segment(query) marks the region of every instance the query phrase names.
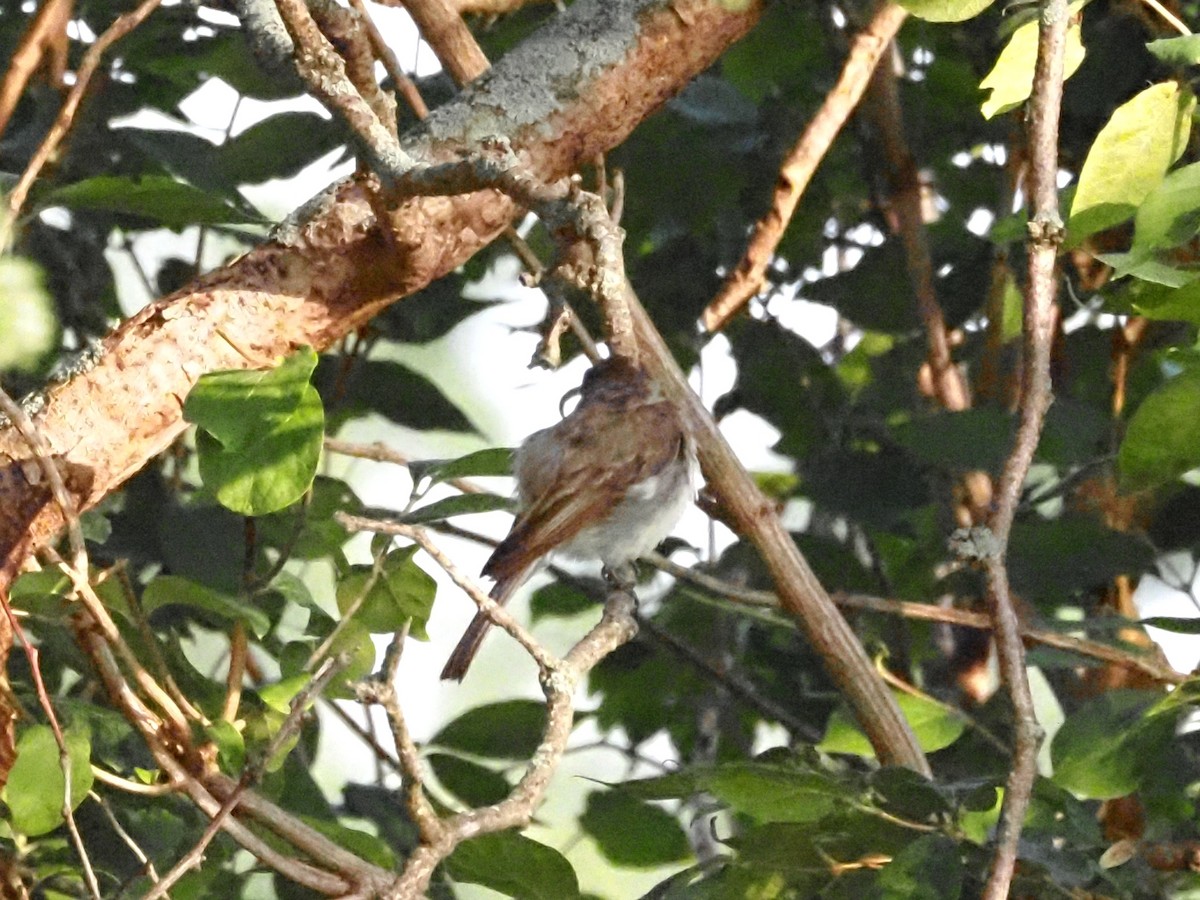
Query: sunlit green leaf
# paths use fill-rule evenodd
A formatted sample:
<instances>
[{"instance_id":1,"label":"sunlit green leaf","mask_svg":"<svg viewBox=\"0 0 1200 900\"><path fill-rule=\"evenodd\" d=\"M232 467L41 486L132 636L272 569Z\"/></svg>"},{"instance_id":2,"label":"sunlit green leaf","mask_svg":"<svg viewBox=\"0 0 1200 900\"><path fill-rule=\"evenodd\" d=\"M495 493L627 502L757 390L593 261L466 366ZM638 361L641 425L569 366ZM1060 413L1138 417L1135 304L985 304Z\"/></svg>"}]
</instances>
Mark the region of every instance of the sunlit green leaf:
<instances>
[{"instance_id":1,"label":"sunlit green leaf","mask_svg":"<svg viewBox=\"0 0 1200 900\"><path fill-rule=\"evenodd\" d=\"M990 6L993 0L902 0L901 5L916 17L935 22L955 22L972 18L982 12Z\"/></svg>"},{"instance_id":2,"label":"sunlit green leaf","mask_svg":"<svg viewBox=\"0 0 1200 900\"><path fill-rule=\"evenodd\" d=\"M308 381L318 360L310 347L301 349L271 370L219 372L201 377L184 404L184 417L202 428L197 440L202 480L224 506L243 515L264 515L281 509L297 501L313 484L324 434L324 412L319 396Z\"/></svg>"},{"instance_id":3,"label":"sunlit green leaf","mask_svg":"<svg viewBox=\"0 0 1200 900\"><path fill-rule=\"evenodd\" d=\"M981 109L984 117L989 119L1018 106L1028 99L1032 91L1039 33L1038 19L1030 19L1015 30L1004 47L992 69L979 85L982 90L990 90L991 94L983 103ZM1070 23L1066 34L1063 79L1069 78L1078 68L1086 54L1081 41L1079 15L1084 5L1083 0L1077 0L1069 6Z\"/></svg>"},{"instance_id":4,"label":"sunlit green leaf","mask_svg":"<svg viewBox=\"0 0 1200 900\"><path fill-rule=\"evenodd\" d=\"M1116 110L1096 138L1082 167L1068 222L1069 241L1077 242L1088 235L1130 219L1147 195L1162 181L1168 169L1179 157L1187 145L1196 97L1173 80L1149 86Z\"/></svg>"},{"instance_id":5,"label":"sunlit green leaf","mask_svg":"<svg viewBox=\"0 0 1200 900\"><path fill-rule=\"evenodd\" d=\"M51 297L46 289L44 275L35 263L18 256L0 256L0 371L7 369L32 369L56 347L58 335L58 326Z\"/></svg>"},{"instance_id":6,"label":"sunlit green leaf","mask_svg":"<svg viewBox=\"0 0 1200 900\"><path fill-rule=\"evenodd\" d=\"M1118 453L1118 462L1122 485L1129 490L1145 489L1175 478L1200 465L1200 373L1186 372L1168 381L1143 400L1130 421Z\"/></svg>"},{"instance_id":7,"label":"sunlit green leaf","mask_svg":"<svg viewBox=\"0 0 1200 900\"><path fill-rule=\"evenodd\" d=\"M1157 39L1146 44L1147 49L1163 62L1169 65L1180 66L1195 65L1200 63L1200 35L1185 35L1180 37Z\"/></svg>"},{"instance_id":8,"label":"sunlit green leaf","mask_svg":"<svg viewBox=\"0 0 1200 900\"><path fill-rule=\"evenodd\" d=\"M29 837L35 837L50 832L62 824L66 784L60 758L60 750L50 726L34 725L22 731L16 746L16 760L12 766L4 792L13 827L18 832ZM76 809L92 788L93 776L90 764L91 744L87 733L80 730L67 730L63 736L68 756L71 781L70 808Z\"/></svg>"},{"instance_id":9,"label":"sunlit green leaf","mask_svg":"<svg viewBox=\"0 0 1200 900\"><path fill-rule=\"evenodd\" d=\"M964 719L954 710L923 696L897 692L894 697L913 730L922 749L927 752L932 752L949 746L961 736L965 727ZM874 750L863 732L844 708L839 707L830 718L825 736L818 746L824 751L834 753L847 753L867 757L874 757Z\"/></svg>"},{"instance_id":10,"label":"sunlit green leaf","mask_svg":"<svg viewBox=\"0 0 1200 900\"><path fill-rule=\"evenodd\" d=\"M431 612L437 584L413 559L418 548L414 545L391 550L379 566L356 566L339 581L336 594L339 611L345 616L353 610L354 619L373 633L394 633L410 622L410 635L427 641L426 624Z\"/></svg>"}]
</instances>

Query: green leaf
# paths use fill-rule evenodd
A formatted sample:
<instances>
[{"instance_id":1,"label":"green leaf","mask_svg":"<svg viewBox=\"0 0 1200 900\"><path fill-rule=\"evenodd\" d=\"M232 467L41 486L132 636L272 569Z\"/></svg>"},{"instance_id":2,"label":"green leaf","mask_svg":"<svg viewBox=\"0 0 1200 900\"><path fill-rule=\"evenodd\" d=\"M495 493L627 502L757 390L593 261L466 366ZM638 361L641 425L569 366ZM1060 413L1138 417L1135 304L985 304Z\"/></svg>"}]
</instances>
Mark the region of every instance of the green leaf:
<instances>
[{"instance_id":1,"label":"green leaf","mask_svg":"<svg viewBox=\"0 0 1200 900\"><path fill-rule=\"evenodd\" d=\"M262 515L277 511L297 501L312 485L320 455L324 431L324 414L319 395L308 381L318 360L312 348L303 348L271 370L218 372L203 376L192 389L184 406L184 417L201 428L197 441L201 479L224 506L243 515Z\"/></svg>"},{"instance_id":2,"label":"green leaf","mask_svg":"<svg viewBox=\"0 0 1200 900\"><path fill-rule=\"evenodd\" d=\"M12 766L4 793L14 830L28 837L34 837L51 832L63 822L62 812L65 792L65 781L60 762L60 752L53 732L49 726L37 725L24 730L19 738L16 750L16 761ZM81 730L69 730L63 735L70 766L71 786L70 808L75 810L91 790L93 778L90 762L91 746L88 734Z\"/></svg>"},{"instance_id":3,"label":"green leaf","mask_svg":"<svg viewBox=\"0 0 1200 900\"><path fill-rule=\"evenodd\" d=\"M1186 66L1200 63L1200 35L1188 35L1179 37L1154 40L1146 44L1146 48L1160 60L1168 65L1177 66Z\"/></svg>"},{"instance_id":4,"label":"green leaf","mask_svg":"<svg viewBox=\"0 0 1200 900\"><path fill-rule=\"evenodd\" d=\"M424 524L443 521L454 516L511 509L512 503L506 498L491 493L464 493L450 496L418 508L399 517L399 521L408 524Z\"/></svg>"},{"instance_id":5,"label":"green leaf","mask_svg":"<svg viewBox=\"0 0 1200 900\"><path fill-rule=\"evenodd\" d=\"M903 848L881 872L878 881L881 896L885 900L958 900L962 892L964 869L955 843L943 834L927 834L916 839Z\"/></svg>"},{"instance_id":6,"label":"green leaf","mask_svg":"<svg viewBox=\"0 0 1200 900\"><path fill-rule=\"evenodd\" d=\"M276 712L286 714L290 712L292 703L296 696L301 693L311 680L311 675L307 673L300 673L260 687L255 691L265 704Z\"/></svg>"},{"instance_id":7,"label":"green leaf","mask_svg":"<svg viewBox=\"0 0 1200 900\"><path fill-rule=\"evenodd\" d=\"M222 771L235 777L240 774L245 762L245 743L242 733L230 722L219 718L204 728L205 733L217 747L218 761Z\"/></svg>"},{"instance_id":8,"label":"green leaf","mask_svg":"<svg viewBox=\"0 0 1200 900\"><path fill-rule=\"evenodd\" d=\"M570 900L579 896L579 887L575 873L569 862L558 851L511 831L482 835L461 843L444 863L446 872L456 881L482 885L510 897L518 897L522 900Z\"/></svg>"},{"instance_id":9,"label":"green leaf","mask_svg":"<svg viewBox=\"0 0 1200 900\"><path fill-rule=\"evenodd\" d=\"M960 737L965 727L963 719L954 711L929 698L905 693L894 693L896 701L912 728L922 749L926 752L934 752L950 745ZM845 753L871 758L876 755L870 743L849 712L839 706L831 716L823 739L817 746L826 753Z\"/></svg>"},{"instance_id":10,"label":"green leaf","mask_svg":"<svg viewBox=\"0 0 1200 900\"><path fill-rule=\"evenodd\" d=\"M1032 18L1014 31L991 70L980 83L980 89L992 91L981 107L984 118L988 119L1019 106L1029 98L1032 89L1037 52L1039 25L1038 18ZM1081 41L1080 15L1084 2L1078 0L1069 6L1070 23L1067 29L1063 81L1074 73L1082 62L1086 52Z\"/></svg>"},{"instance_id":11,"label":"green leaf","mask_svg":"<svg viewBox=\"0 0 1200 900\"><path fill-rule=\"evenodd\" d=\"M1132 284L1124 299L1128 300L1130 307L1123 312L1135 312L1147 318L1162 321L1179 321L1200 324L1200 280L1193 280L1179 287L1171 287L1153 283L1137 282Z\"/></svg>"},{"instance_id":12,"label":"green leaf","mask_svg":"<svg viewBox=\"0 0 1200 900\"><path fill-rule=\"evenodd\" d=\"M419 483L428 478L431 485L465 477L506 476L512 473L513 450L509 448L487 448L452 459L437 459L411 462L408 467L414 483Z\"/></svg>"},{"instance_id":13,"label":"green leaf","mask_svg":"<svg viewBox=\"0 0 1200 900\"><path fill-rule=\"evenodd\" d=\"M447 725L431 740L433 744L475 755L499 759L523 760L531 757L541 742L546 723L546 710L544 704L529 700L510 700L471 709Z\"/></svg>"},{"instance_id":14,"label":"green leaf","mask_svg":"<svg viewBox=\"0 0 1200 900\"><path fill-rule=\"evenodd\" d=\"M1050 755L1054 769L1053 782L1084 799L1107 799L1126 795L1137 789L1147 771L1165 748L1155 746L1162 736L1169 740L1173 729L1173 716L1149 718L1144 715L1157 698L1153 693L1129 690L1114 690L1095 698L1068 717L1053 738ZM1165 724L1168 733L1161 733Z\"/></svg>"},{"instance_id":15,"label":"green leaf","mask_svg":"<svg viewBox=\"0 0 1200 900\"><path fill-rule=\"evenodd\" d=\"M818 820L832 811L845 793L844 788L820 773L761 763L734 763L720 766L702 776L702 786L727 805L759 822L806 822Z\"/></svg>"},{"instance_id":16,"label":"green leaf","mask_svg":"<svg viewBox=\"0 0 1200 900\"><path fill-rule=\"evenodd\" d=\"M705 771L695 768L690 768L664 775L622 782L609 787L619 787L623 792L639 798L648 800L663 799L685 799L691 797L700 790Z\"/></svg>"},{"instance_id":17,"label":"green leaf","mask_svg":"<svg viewBox=\"0 0 1200 900\"><path fill-rule=\"evenodd\" d=\"M276 114L251 126L213 151L220 169L230 184L256 184L277 178L289 178L328 152L346 143L344 133L327 118L310 112L290 111Z\"/></svg>"},{"instance_id":18,"label":"green leaf","mask_svg":"<svg viewBox=\"0 0 1200 900\"><path fill-rule=\"evenodd\" d=\"M595 791L588 796L586 808L580 820L583 830L595 840L605 858L618 866L647 868L675 863L689 859L692 854L688 839L677 818L662 809L618 790L610 791Z\"/></svg>"},{"instance_id":19,"label":"green leaf","mask_svg":"<svg viewBox=\"0 0 1200 900\"><path fill-rule=\"evenodd\" d=\"M414 545L396 549L388 553L378 570L373 566L356 566L338 582L336 597L339 610L345 616L353 605L363 598L354 615L355 620L373 633L393 633L402 629L411 620L410 633L419 640L427 640L426 627L436 592L436 582L413 560L418 548Z\"/></svg>"},{"instance_id":20,"label":"green leaf","mask_svg":"<svg viewBox=\"0 0 1200 900\"><path fill-rule=\"evenodd\" d=\"M58 189L40 199L39 208L63 206L74 209L92 209L134 215L160 223L176 231L190 225L244 224L266 224L266 220L238 209L210 193L166 176L152 175L139 177L104 175L93 177Z\"/></svg>"},{"instance_id":21,"label":"green leaf","mask_svg":"<svg viewBox=\"0 0 1200 900\"><path fill-rule=\"evenodd\" d=\"M1139 620L1138 624L1147 627L1153 627L1179 634L1200 635L1200 618L1191 618L1156 616Z\"/></svg>"},{"instance_id":22,"label":"green leaf","mask_svg":"<svg viewBox=\"0 0 1200 900\"><path fill-rule=\"evenodd\" d=\"M511 787L502 774L472 761L444 753L430 753L426 760L440 784L470 807L482 807L500 802L510 793Z\"/></svg>"},{"instance_id":23,"label":"green leaf","mask_svg":"<svg viewBox=\"0 0 1200 900\"><path fill-rule=\"evenodd\" d=\"M1150 191L1137 209L1132 254L1177 246L1191 239L1200 229L1200 163L1194 163L1169 172L1162 181Z\"/></svg>"},{"instance_id":24,"label":"green leaf","mask_svg":"<svg viewBox=\"0 0 1200 900\"><path fill-rule=\"evenodd\" d=\"M1014 417L1004 410L993 407L982 406L958 412L940 412L898 424L892 429L897 441L921 461L949 471L984 470L998 472L1007 454L1015 428Z\"/></svg>"},{"instance_id":25,"label":"green leaf","mask_svg":"<svg viewBox=\"0 0 1200 900\"><path fill-rule=\"evenodd\" d=\"M157 577L146 586L141 599L143 609L147 615L158 609L172 605L179 605L201 613L215 616L223 622L243 622L257 638L261 638L270 631L271 621L265 613L244 601L221 593L182 577L170 575L163 575Z\"/></svg>"},{"instance_id":26,"label":"green leaf","mask_svg":"<svg viewBox=\"0 0 1200 900\"><path fill-rule=\"evenodd\" d=\"M0 261L0 369L33 370L58 344L58 325L52 298L46 289L44 275L40 267L28 260L13 256L1 256Z\"/></svg>"},{"instance_id":27,"label":"green leaf","mask_svg":"<svg viewBox=\"0 0 1200 900\"><path fill-rule=\"evenodd\" d=\"M1148 488L1173 479L1200 465L1200 373L1186 372L1166 382L1143 400L1131 419L1118 452L1118 464L1122 489L1135 491Z\"/></svg>"},{"instance_id":28,"label":"green leaf","mask_svg":"<svg viewBox=\"0 0 1200 900\"><path fill-rule=\"evenodd\" d=\"M890 810L898 813L910 820L920 821L951 812L951 803L936 784L918 773L904 767L886 766L871 774L870 781L871 787L880 800Z\"/></svg>"},{"instance_id":29,"label":"green leaf","mask_svg":"<svg viewBox=\"0 0 1200 900\"><path fill-rule=\"evenodd\" d=\"M956 22L972 18L991 6L992 0L901 0L900 5L919 18L936 22Z\"/></svg>"},{"instance_id":30,"label":"green leaf","mask_svg":"<svg viewBox=\"0 0 1200 900\"><path fill-rule=\"evenodd\" d=\"M571 585L556 581L534 591L530 599L531 620L535 623L547 617L569 617L597 607L597 601L586 593Z\"/></svg>"},{"instance_id":31,"label":"green leaf","mask_svg":"<svg viewBox=\"0 0 1200 900\"><path fill-rule=\"evenodd\" d=\"M340 675L323 695L330 698L353 698L353 691L349 686L371 674L375 667L376 650L370 632L355 619L341 624L340 630L330 649L330 655L349 654L350 658L349 662Z\"/></svg>"},{"instance_id":32,"label":"green leaf","mask_svg":"<svg viewBox=\"0 0 1200 900\"><path fill-rule=\"evenodd\" d=\"M1096 138L1083 165L1068 222L1069 242L1076 244L1086 236L1129 219L1149 193L1162 181L1168 169L1179 157L1187 145L1195 102L1194 94L1174 81L1167 81L1147 88L1117 109Z\"/></svg>"}]
</instances>

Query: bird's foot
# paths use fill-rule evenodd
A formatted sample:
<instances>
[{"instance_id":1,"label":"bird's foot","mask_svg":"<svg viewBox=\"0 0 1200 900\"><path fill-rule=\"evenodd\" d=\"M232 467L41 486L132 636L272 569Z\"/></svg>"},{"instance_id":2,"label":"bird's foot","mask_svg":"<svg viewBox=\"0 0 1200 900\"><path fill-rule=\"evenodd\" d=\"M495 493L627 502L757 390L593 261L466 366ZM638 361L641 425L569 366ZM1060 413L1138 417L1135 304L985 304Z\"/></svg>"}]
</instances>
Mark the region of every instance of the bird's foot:
<instances>
[{"instance_id":1,"label":"bird's foot","mask_svg":"<svg viewBox=\"0 0 1200 900\"><path fill-rule=\"evenodd\" d=\"M635 566L631 561L615 566L603 566L602 571L602 576L610 588L633 594L637 583L637 575Z\"/></svg>"}]
</instances>

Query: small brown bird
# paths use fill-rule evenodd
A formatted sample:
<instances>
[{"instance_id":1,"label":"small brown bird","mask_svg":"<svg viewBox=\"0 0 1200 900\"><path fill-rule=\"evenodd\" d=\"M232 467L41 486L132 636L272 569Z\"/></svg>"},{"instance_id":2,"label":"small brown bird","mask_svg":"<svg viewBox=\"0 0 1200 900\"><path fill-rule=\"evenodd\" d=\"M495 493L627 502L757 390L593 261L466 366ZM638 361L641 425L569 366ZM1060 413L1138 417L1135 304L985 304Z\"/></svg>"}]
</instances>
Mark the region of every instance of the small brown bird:
<instances>
[{"instance_id":1,"label":"small brown bird","mask_svg":"<svg viewBox=\"0 0 1200 900\"><path fill-rule=\"evenodd\" d=\"M487 561L481 573L496 581L489 595L503 605L551 550L579 559L599 559L611 572L656 547L670 532L694 496L695 455L692 441L674 405L664 398L647 374L624 357L613 357L597 364L584 376L577 408L557 425L532 434L516 452L514 463L519 512L509 533ZM481 613L477 613L441 672L442 679L462 680L492 622Z\"/></svg>"}]
</instances>

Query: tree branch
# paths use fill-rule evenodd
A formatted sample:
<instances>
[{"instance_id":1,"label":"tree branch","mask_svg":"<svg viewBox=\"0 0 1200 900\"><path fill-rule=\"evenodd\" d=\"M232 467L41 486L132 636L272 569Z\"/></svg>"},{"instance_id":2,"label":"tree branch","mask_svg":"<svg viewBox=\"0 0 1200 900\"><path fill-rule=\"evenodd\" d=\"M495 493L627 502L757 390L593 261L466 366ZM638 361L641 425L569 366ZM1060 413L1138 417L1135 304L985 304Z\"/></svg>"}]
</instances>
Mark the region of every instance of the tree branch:
<instances>
[{"instance_id":1,"label":"tree branch","mask_svg":"<svg viewBox=\"0 0 1200 900\"><path fill-rule=\"evenodd\" d=\"M1036 756L1044 733L1037 722L1026 671L1018 619L1009 588L1006 556L1009 537L1021 491L1039 439L1046 411L1052 401L1050 363L1055 320L1055 264L1064 229L1058 210L1057 186L1058 160L1058 129L1063 86L1064 57L1069 14L1067 0L1045 0L1042 6L1038 50L1028 121L1031 156L1029 178L1029 270L1024 302L1024 349L1020 421L1012 452L1005 464L998 491L998 502L984 559L990 608L1001 673L1012 700L1015 718L1015 744L1013 765L1007 783L992 866L983 896L987 900L1007 898L1017 857L1019 839L1036 774Z\"/></svg>"},{"instance_id":2,"label":"tree branch","mask_svg":"<svg viewBox=\"0 0 1200 900\"><path fill-rule=\"evenodd\" d=\"M769 211L756 225L742 259L702 314L702 324L709 333L718 331L762 289L765 274L777 247L816 169L864 93L877 63L908 15L904 9L888 0L884 0L865 29L855 36L839 79L782 164Z\"/></svg>"},{"instance_id":3,"label":"tree branch","mask_svg":"<svg viewBox=\"0 0 1200 900\"><path fill-rule=\"evenodd\" d=\"M110 46L140 25L159 5L160 0L145 0L134 10L120 15L96 40L88 49L75 75L76 79L54 122L7 198L7 216L0 216L0 250L8 246L10 234L32 186L44 166L67 133L90 82L104 54Z\"/></svg>"},{"instance_id":4,"label":"tree branch","mask_svg":"<svg viewBox=\"0 0 1200 900\"><path fill-rule=\"evenodd\" d=\"M328 348L395 301L457 267L507 226L515 210L512 202L490 191L457 197L413 198L399 205L385 224L373 214L370 179L351 178L307 205L273 240L152 305L121 325L73 378L46 391L34 420L53 451L88 475L68 487L81 511L91 508L184 431L181 403L198 377L207 371L267 365L301 345ZM761 11L757 3L737 13L705 0L581 0L504 59L458 100L433 111L424 126L400 141L408 155L434 162L451 160L471 149L478 133L507 135L513 151L539 178L556 179L622 141L633 128L749 29ZM62 513L44 491L20 475L29 450L12 427L0 428L0 505L10 513L0 519L0 584L9 579L29 552L46 544L63 525ZM585 66L575 49L586 34L592 48Z\"/></svg>"}]
</instances>

